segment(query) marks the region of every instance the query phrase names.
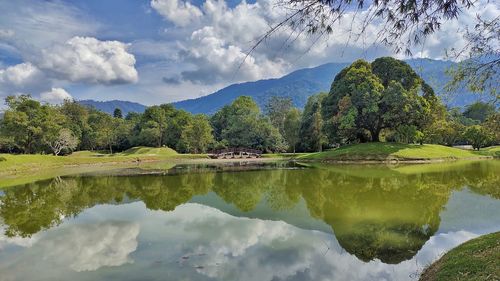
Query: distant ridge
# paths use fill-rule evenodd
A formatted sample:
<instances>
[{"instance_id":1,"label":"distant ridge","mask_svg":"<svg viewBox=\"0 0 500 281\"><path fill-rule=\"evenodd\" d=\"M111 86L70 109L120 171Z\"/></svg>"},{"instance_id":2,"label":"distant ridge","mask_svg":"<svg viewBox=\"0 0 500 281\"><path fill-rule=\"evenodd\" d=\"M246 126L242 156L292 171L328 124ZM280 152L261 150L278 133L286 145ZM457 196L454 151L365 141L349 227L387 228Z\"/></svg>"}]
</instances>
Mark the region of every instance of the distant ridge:
<instances>
[{"instance_id":1,"label":"distant ridge","mask_svg":"<svg viewBox=\"0 0 500 281\"><path fill-rule=\"evenodd\" d=\"M95 108L96 109L105 112L109 114L113 114L113 113L116 108L120 108L124 117L130 112L143 113L146 108L146 106L138 103L126 101L117 100L107 101L83 100L77 102L80 104Z\"/></svg>"},{"instance_id":2,"label":"distant ridge","mask_svg":"<svg viewBox=\"0 0 500 281\"><path fill-rule=\"evenodd\" d=\"M312 68L300 69L280 78L274 79L267 79L230 85L212 94L198 98L172 103L176 108L181 109L194 113L199 113L212 114L225 105L230 103L239 96L244 95L251 96L262 109L270 96L280 96L291 97L295 106L301 108L305 105L308 97L321 91L328 92L335 75L348 65L348 63L328 63ZM462 90L453 96L445 95L443 89L450 78L446 74L446 70L456 63L449 61L427 59L411 59L406 61L424 80L432 86L438 95L442 96L443 101L449 106L463 106L482 99L481 96Z\"/></svg>"}]
</instances>

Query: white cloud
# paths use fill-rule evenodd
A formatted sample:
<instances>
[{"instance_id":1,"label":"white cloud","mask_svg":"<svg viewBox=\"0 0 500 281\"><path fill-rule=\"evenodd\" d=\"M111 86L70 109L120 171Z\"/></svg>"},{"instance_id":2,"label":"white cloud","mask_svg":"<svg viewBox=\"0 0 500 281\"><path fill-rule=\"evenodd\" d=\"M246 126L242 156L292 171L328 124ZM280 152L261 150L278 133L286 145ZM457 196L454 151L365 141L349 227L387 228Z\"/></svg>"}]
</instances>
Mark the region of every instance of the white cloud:
<instances>
[{"instance_id":1,"label":"white cloud","mask_svg":"<svg viewBox=\"0 0 500 281\"><path fill-rule=\"evenodd\" d=\"M8 38L12 37L15 33L13 30L9 29L1 29L0 27L0 39Z\"/></svg>"},{"instance_id":2,"label":"white cloud","mask_svg":"<svg viewBox=\"0 0 500 281\"><path fill-rule=\"evenodd\" d=\"M47 1L25 0L17 1L0 1L0 10L3 14L0 18L0 26L10 34L10 43L21 49L28 55L32 54L33 50L50 46L55 42L62 42L74 36L91 35L96 33L99 28L99 24L88 15L76 8L61 1ZM0 36L0 41L2 40L2 36Z\"/></svg>"},{"instance_id":3,"label":"white cloud","mask_svg":"<svg viewBox=\"0 0 500 281\"><path fill-rule=\"evenodd\" d=\"M234 7L229 7L225 1L208 0L202 6L203 16L198 24L183 29L187 39L178 36L179 30L167 32L167 36L176 34L180 43L179 62L191 64L192 69L180 71L184 81L207 84L236 82L262 79L281 76L296 68L314 66L331 61L332 59L349 61L364 55L365 47L362 42L354 42L347 48L344 43L348 36L344 27L340 24L332 35L319 40L304 33L294 31L290 26L285 25L264 41L249 54L249 52L270 27L274 26L287 16L287 11L278 7L276 0L258 0L254 3L241 2ZM377 32L368 28L370 36L374 38ZM361 19L355 22L361 24Z\"/></svg>"},{"instance_id":4,"label":"white cloud","mask_svg":"<svg viewBox=\"0 0 500 281\"><path fill-rule=\"evenodd\" d=\"M60 104L64 102L66 100L73 100L73 98L67 91L62 88L52 88L51 91L41 93L40 96L40 101L52 104Z\"/></svg>"},{"instance_id":5,"label":"white cloud","mask_svg":"<svg viewBox=\"0 0 500 281\"><path fill-rule=\"evenodd\" d=\"M134 56L127 52L127 44L117 41L101 41L95 38L89 37L74 37L63 44L57 44L53 47L42 50L41 55L37 60L37 64L39 68L50 72L52 76L62 80L68 80L72 82L84 82L98 84L120 84L137 82L138 76L135 67L136 60Z\"/></svg>"},{"instance_id":6,"label":"white cloud","mask_svg":"<svg viewBox=\"0 0 500 281\"><path fill-rule=\"evenodd\" d=\"M186 61L196 66L195 70L182 72L182 77L186 80L197 82L210 82L211 84L233 78L238 74L237 80L255 80L264 77L272 77L277 76L283 73L284 66L284 62L280 60L273 61L265 59L259 60L251 55L247 57L245 52L239 47L232 44L228 44L221 38L216 35L213 27L205 27L192 33L191 40L192 45L181 53Z\"/></svg>"},{"instance_id":7,"label":"white cloud","mask_svg":"<svg viewBox=\"0 0 500 281\"><path fill-rule=\"evenodd\" d=\"M31 93L35 92L38 93L45 90L50 89L51 82L47 78L42 71L40 71L37 67L30 63L23 63L8 67L5 69L0 69L0 97L22 92L23 93Z\"/></svg>"},{"instance_id":8,"label":"white cloud","mask_svg":"<svg viewBox=\"0 0 500 281\"><path fill-rule=\"evenodd\" d=\"M186 26L193 22L197 21L202 15L201 10L197 7L188 2L181 0L151 0L151 7L153 8L161 15L166 19L172 22L178 26Z\"/></svg>"}]
</instances>

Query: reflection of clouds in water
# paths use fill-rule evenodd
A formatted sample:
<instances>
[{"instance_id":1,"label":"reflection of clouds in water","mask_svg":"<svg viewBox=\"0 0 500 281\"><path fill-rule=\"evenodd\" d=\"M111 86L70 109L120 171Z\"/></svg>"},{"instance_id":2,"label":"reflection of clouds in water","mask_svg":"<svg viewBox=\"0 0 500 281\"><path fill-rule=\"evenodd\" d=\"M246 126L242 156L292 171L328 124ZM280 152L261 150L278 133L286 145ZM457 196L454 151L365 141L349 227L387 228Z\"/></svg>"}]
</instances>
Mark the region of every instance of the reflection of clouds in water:
<instances>
[{"instance_id":1,"label":"reflection of clouds in water","mask_svg":"<svg viewBox=\"0 0 500 281\"><path fill-rule=\"evenodd\" d=\"M240 280L404 280L411 280L410 273L420 270L427 262L436 259L442 252L478 235L463 231L441 234L430 239L415 258L396 265L389 265L376 260L366 263L359 260L353 255L346 253L330 235L321 232L300 229L282 222L232 217L216 209L195 204L186 204L173 211L168 218L167 229L171 229L182 240L183 248L177 253L177 257L191 254L193 258L187 262L199 273L218 280L228 280L236 278ZM325 242L329 244L330 250L325 254L327 247ZM202 256L195 255L203 252Z\"/></svg>"},{"instance_id":2,"label":"reflection of clouds in water","mask_svg":"<svg viewBox=\"0 0 500 281\"><path fill-rule=\"evenodd\" d=\"M84 221L92 221L97 214L99 222L106 219L106 223L64 225L36 235L33 242L22 242L29 246L14 256L0 254L0 271L3 279L10 276L12 280L53 280L63 276L68 280L164 280L166 275L175 280L253 280L264 281L295 280L300 281L315 280L412 280L411 274L420 270L445 251L477 235L464 231L442 233L431 237L414 258L396 265L385 264L378 260L365 263L342 249L332 235L324 232L301 229L283 222L235 217L210 207L190 203L178 206L173 212L147 211L142 203L133 203L120 206L102 206L93 208L93 214L86 217ZM129 256L137 247L141 250L134 253L134 263L111 271L97 269L107 266L117 266L133 262ZM137 222L123 222L125 217ZM139 221L141 234L138 246ZM15 241L7 238L8 243Z\"/></svg>"},{"instance_id":3,"label":"reflection of clouds in water","mask_svg":"<svg viewBox=\"0 0 500 281\"><path fill-rule=\"evenodd\" d=\"M133 261L127 256L136 250L137 246L137 237L139 233L139 224L135 223L114 222L112 223L86 224L76 225L64 228L52 235L40 241L39 245L44 253L42 258L55 261L62 264L68 264L70 268L76 271L92 271L104 266L119 266Z\"/></svg>"},{"instance_id":4,"label":"reflection of clouds in water","mask_svg":"<svg viewBox=\"0 0 500 281\"><path fill-rule=\"evenodd\" d=\"M464 242L477 237L480 235L465 231L458 231L456 232L441 233L434 236L429 239L424 246L424 249L417 254L417 258L424 266L433 261L437 258L450 249Z\"/></svg>"}]
</instances>

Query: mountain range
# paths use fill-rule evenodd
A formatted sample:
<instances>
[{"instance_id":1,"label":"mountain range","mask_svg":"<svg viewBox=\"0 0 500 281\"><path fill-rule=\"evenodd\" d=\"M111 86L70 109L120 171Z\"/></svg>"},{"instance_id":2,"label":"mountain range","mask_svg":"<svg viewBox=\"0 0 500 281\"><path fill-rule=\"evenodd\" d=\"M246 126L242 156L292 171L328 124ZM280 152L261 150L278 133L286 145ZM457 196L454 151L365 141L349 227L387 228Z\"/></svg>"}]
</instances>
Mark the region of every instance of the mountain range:
<instances>
[{"instance_id":1,"label":"mountain range","mask_svg":"<svg viewBox=\"0 0 500 281\"><path fill-rule=\"evenodd\" d=\"M83 100L78 101L78 103L88 106L107 113L112 114L116 108L120 108L124 117L130 112L136 112L141 113L145 110L147 106L134 102L117 100L107 101Z\"/></svg>"},{"instance_id":2,"label":"mountain range","mask_svg":"<svg viewBox=\"0 0 500 281\"><path fill-rule=\"evenodd\" d=\"M270 96L281 96L290 97L296 107L303 108L309 96L321 92L328 92L335 75L350 64L347 63L328 63L316 67L297 70L280 78L233 84L207 96L172 103L176 108L183 109L192 113L199 113L212 114L225 105L230 103L239 96L244 95L251 96L262 109ZM411 59L406 61L426 82L432 86L438 95L440 95L445 104L452 107L459 106L461 107L485 98L461 89L455 94L447 94L443 89L449 79L445 71L455 64L454 62L428 59ZM90 100L86 100L79 103L92 106L111 114L116 107L121 108L124 115L131 111L136 112L143 112L146 106L136 103L121 101L97 102Z\"/></svg>"}]
</instances>

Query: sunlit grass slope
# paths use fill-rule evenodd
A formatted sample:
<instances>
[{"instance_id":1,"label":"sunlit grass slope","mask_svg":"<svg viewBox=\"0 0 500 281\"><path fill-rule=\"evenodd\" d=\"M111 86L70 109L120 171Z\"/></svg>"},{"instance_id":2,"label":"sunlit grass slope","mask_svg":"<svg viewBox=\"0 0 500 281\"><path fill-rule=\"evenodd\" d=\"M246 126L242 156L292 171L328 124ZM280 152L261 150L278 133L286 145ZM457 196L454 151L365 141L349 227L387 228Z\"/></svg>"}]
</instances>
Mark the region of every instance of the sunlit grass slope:
<instances>
[{"instance_id":1,"label":"sunlit grass slope","mask_svg":"<svg viewBox=\"0 0 500 281\"><path fill-rule=\"evenodd\" d=\"M172 161L188 159L203 159L208 157L203 154L179 154L173 149L166 147L159 148L143 147L135 147L122 152L111 154L105 152L89 151L79 151L67 156L39 155L41 154L29 155L0 154L0 187L10 186L38 180L71 174L89 172L106 169L110 169L130 166L139 164L143 167L148 168L161 168L163 161Z\"/></svg>"},{"instance_id":2,"label":"sunlit grass slope","mask_svg":"<svg viewBox=\"0 0 500 281\"><path fill-rule=\"evenodd\" d=\"M299 157L300 159L311 160L356 161L375 161L395 159L400 160L418 160L453 159L469 159L485 156L490 156L494 154L495 148L488 150L476 151L464 150L456 148L439 145L426 144L422 145L390 143L365 143L361 144L357 144L344 146L337 149L317 153L313 153Z\"/></svg>"},{"instance_id":3,"label":"sunlit grass slope","mask_svg":"<svg viewBox=\"0 0 500 281\"><path fill-rule=\"evenodd\" d=\"M29 155L0 154L0 181L4 181L7 175L22 175L28 177L35 171L56 169L59 168L69 168L83 166L98 166L108 164L114 164L153 161L157 161L173 159L201 158L205 155L185 155L179 154L173 149L165 147L159 148L139 147L135 147L126 151L114 154L110 154L93 151L79 151L67 156L39 155L41 154Z\"/></svg>"}]
</instances>

